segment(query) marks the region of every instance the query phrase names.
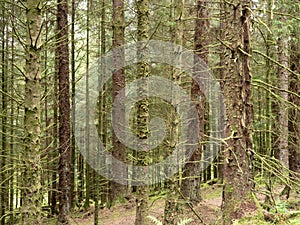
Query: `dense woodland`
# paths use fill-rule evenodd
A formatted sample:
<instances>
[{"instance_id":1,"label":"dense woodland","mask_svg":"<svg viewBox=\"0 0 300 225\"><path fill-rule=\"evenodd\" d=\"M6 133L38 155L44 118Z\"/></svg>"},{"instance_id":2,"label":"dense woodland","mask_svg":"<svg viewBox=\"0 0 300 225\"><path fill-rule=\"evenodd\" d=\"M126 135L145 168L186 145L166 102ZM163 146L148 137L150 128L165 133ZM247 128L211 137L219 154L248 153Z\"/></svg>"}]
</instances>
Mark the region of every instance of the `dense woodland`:
<instances>
[{"instance_id":1,"label":"dense woodland","mask_svg":"<svg viewBox=\"0 0 300 225\"><path fill-rule=\"evenodd\" d=\"M218 1L200 0L134 0L130 1L118 0L0 0L1 85L0 100L0 224L133 224L137 225L158 224L300 224L300 4L298 0L222 0ZM182 120L180 108L176 106L179 93L176 88L161 98L146 95L153 87L142 78L150 78L154 75L168 80L181 89L196 106L197 124ZM163 168L156 167L151 176L138 181L134 180L138 174L144 174L139 169L158 163L174 153L179 145L194 138L198 140L194 145L194 151L181 167L171 176L164 176L175 166L163 164ZM112 110L114 102L119 96L128 94L122 90L136 80L142 80L134 91L139 99L131 108L128 117L122 107ZM151 50L152 39L174 45L174 55L179 52L174 64L165 63L169 56L165 51L167 44L160 46L162 60L153 61ZM134 170L118 170L115 161L101 155L92 155L97 148L92 132L95 128L107 155L133 166ZM122 126L127 117L129 121L128 131L140 142L136 146L120 139L113 127L113 121L118 121ZM199 83L196 76L200 69L212 76L220 91L217 97L218 105L213 94L216 89L207 85L208 93ZM207 204L208 194L216 191L221 203L214 210L216 219L211 221L207 210L197 210ZM119 207L126 208L122 213L135 212L126 222L104 222L105 213L119 211ZM166 131L162 140L150 138L154 131L150 121L157 117ZM125 63L126 51L119 46L136 43L136 61L130 64ZM103 172L94 165L113 168L109 173L125 178L126 182L120 182ZM105 76L100 58L111 55L109 74ZM192 76L181 66L185 62L191 65ZM96 94L91 91L91 82L101 86ZM156 215L149 211L155 202L159 202ZM84 124L79 130L75 127L78 121ZM182 138L184 131L183 124L188 127L186 136ZM80 101L76 98L77 92L82 94ZM170 88L161 84L159 89ZM191 55L180 54L187 50ZM101 163L91 163L91 158ZM98 72L92 69L100 66ZM77 218L90 218L83 221ZM191 147L186 145L186 152Z\"/></svg>"}]
</instances>

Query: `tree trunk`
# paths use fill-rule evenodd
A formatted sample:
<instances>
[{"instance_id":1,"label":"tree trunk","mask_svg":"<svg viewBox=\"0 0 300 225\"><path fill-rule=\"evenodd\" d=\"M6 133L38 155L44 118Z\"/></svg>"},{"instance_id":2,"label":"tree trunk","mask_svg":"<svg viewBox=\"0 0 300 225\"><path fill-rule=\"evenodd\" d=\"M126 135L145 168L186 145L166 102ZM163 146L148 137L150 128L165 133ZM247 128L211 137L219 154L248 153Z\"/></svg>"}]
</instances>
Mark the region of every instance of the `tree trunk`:
<instances>
[{"instance_id":1,"label":"tree trunk","mask_svg":"<svg viewBox=\"0 0 300 225\"><path fill-rule=\"evenodd\" d=\"M41 198L43 194L41 186L41 125L40 121L41 117L40 107L41 105L40 87L41 77L41 39L40 35L42 27L42 12L43 0L28 0L27 5L26 14L28 31L27 36L26 49L25 82L25 97L24 106L25 110L24 123L24 148L22 157L24 164L22 174L24 174L23 180L24 190L24 197L21 209L23 224L41 224L42 206Z\"/></svg>"},{"instance_id":2,"label":"tree trunk","mask_svg":"<svg viewBox=\"0 0 300 225\"><path fill-rule=\"evenodd\" d=\"M14 148L14 144L15 130L13 126L15 120L14 116L15 110L14 105L15 107L14 100L14 95L15 97L14 88L14 84L15 72L14 68L15 58L15 39L14 35L12 35L11 40L11 73L10 80L11 78L10 86L11 84L10 93L11 97L10 102L10 127L11 125L10 132L10 154L13 155L15 154ZM16 179L14 175L15 171L11 170L10 175L10 195L9 210L11 214L10 215L9 223L7 224L11 225L15 224L15 214L13 208L14 210L15 184ZM13 17L12 18L11 24L13 28L15 25L15 18ZM13 158L10 161L11 165L14 165L15 161ZM12 13L14 16L15 10L15 9L14 5L12 7ZM13 4L15 3L15 1L13 0Z\"/></svg>"},{"instance_id":3,"label":"tree trunk","mask_svg":"<svg viewBox=\"0 0 300 225\"><path fill-rule=\"evenodd\" d=\"M90 14L91 10L90 9L90 0L87 0L86 21L86 72L86 77L85 75L86 83L86 89L85 98L86 102L85 123L85 149L87 153L87 158L90 158L90 145L90 110L90 103L89 105L90 100L89 83L89 61L90 55L89 57L90 51L89 43L90 39ZM85 176L85 195L84 210L88 210L90 206L91 190L91 170L92 170L88 162L86 160L85 165L86 165Z\"/></svg>"},{"instance_id":4,"label":"tree trunk","mask_svg":"<svg viewBox=\"0 0 300 225\"><path fill-rule=\"evenodd\" d=\"M283 166L289 169L289 164L288 141L288 108L286 104L288 100L288 92L289 80L288 82L289 72L285 69L280 66L278 69L278 84L280 89L279 94L281 98L279 103L278 120L278 153L279 159ZM284 24L285 20L282 15L280 19L280 23L278 30L279 30L278 47L278 63L288 68L288 37L283 30L282 24Z\"/></svg>"},{"instance_id":5,"label":"tree trunk","mask_svg":"<svg viewBox=\"0 0 300 225\"><path fill-rule=\"evenodd\" d=\"M178 209L178 202L179 198L178 194L179 184L179 173L176 173L166 181L166 187L168 194L165 202L164 217L164 224L168 225L170 224L174 224L177 219ZM172 42L173 42L179 46L178 50L180 53L182 48L183 42L183 36L184 28L183 24L184 12L185 0L175 0L171 6L171 19L174 23L171 28L171 38ZM178 112L175 107L175 117L170 117L170 122L171 127L170 136L170 143L168 147L169 152L167 153L172 154L178 145L180 132L179 131L180 127L180 123L173 123L178 117ZM180 70L172 67L171 72L172 77L171 78L175 84L180 85L182 79ZM175 99L179 97L176 91L172 90L172 98ZM173 167L171 165L167 167ZM179 61L182 59L180 57ZM166 168L167 170L170 168Z\"/></svg>"},{"instance_id":6,"label":"tree trunk","mask_svg":"<svg viewBox=\"0 0 300 225\"><path fill-rule=\"evenodd\" d=\"M113 13L112 17L113 25L113 48L117 48L124 45L124 32L125 28L124 13L124 0L113 0ZM113 84L112 88L113 94L113 102L120 92L125 86L125 70L126 69L122 68L118 70L114 70L113 77ZM113 145L112 156L121 161L124 162L126 161L126 150L125 146L117 137L113 130L112 143ZM116 200L124 198L124 196L126 193L126 186L115 181L110 181L110 204L113 204ZM113 52L114 68L124 64L124 52L120 51L119 50L120 54ZM113 119L116 120L121 121L121 127L124 123L125 117L124 111L126 110L122 107L123 108L114 109L113 113L113 117L119 119ZM120 171L116 168L117 170L112 173L118 173L122 177L126 177L127 171ZM122 175L119 173L123 173Z\"/></svg>"},{"instance_id":7,"label":"tree trunk","mask_svg":"<svg viewBox=\"0 0 300 225\"><path fill-rule=\"evenodd\" d=\"M78 159L78 164L77 162L78 168L78 184L77 188L78 192L78 202L81 204L83 202L85 181L84 176L84 159L82 155L83 154L79 154ZM83 138L84 136L84 132L83 130L79 130ZM85 141L83 139L79 140L81 142Z\"/></svg>"},{"instance_id":8,"label":"tree trunk","mask_svg":"<svg viewBox=\"0 0 300 225\"><path fill-rule=\"evenodd\" d=\"M59 164L59 211L58 222L63 224L67 223L67 216L69 212L70 208L70 186L71 182L70 171L70 104L69 81L69 59L68 36L68 0L57 0L57 32L58 30L57 39L58 40L57 47L58 72L59 84L59 151L60 155Z\"/></svg>"},{"instance_id":9,"label":"tree trunk","mask_svg":"<svg viewBox=\"0 0 300 225\"><path fill-rule=\"evenodd\" d=\"M100 94L97 108L98 110L98 128L97 126L99 138L102 142L103 146L106 147L106 111L105 113L106 107L105 101L107 96L105 95L106 89L105 84L103 84L104 80L102 74L105 69L104 65L101 65L100 69L101 73L98 77L98 83L102 90ZM106 194L107 193L106 178L99 174L94 170L94 174L95 180L94 185L95 193L94 197L95 205L94 221L94 225L98 225L99 221L99 207L100 209L99 201L101 201L101 206L103 206L107 203ZM106 15L105 0L102 0L100 6L101 4L101 9L97 15L99 19L97 25L97 34L98 38L97 53L98 60L100 57L105 55L106 49L106 38L105 36L106 32L105 21ZM99 161L95 164L105 165L105 156L100 159L95 159ZM100 150L100 145L99 148Z\"/></svg>"},{"instance_id":10,"label":"tree trunk","mask_svg":"<svg viewBox=\"0 0 300 225\"><path fill-rule=\"evenodd\" d=\"M0 188L0 221L1 225L5 225L5 214L7 206L8 199L6 190L8 190L7 181L7 175L5 167L7 166L6 157L7 159L7 140L6 136L7 136L6 132L7 128L7 108L8 104L7 97L7 89L8 63L7 58L8 60L7 51L8 53L7 41L9 37L7 37L8 33L7 24L8 22L6 18L5 7L5 2L1 3L3 8L2 11L2 22L1 26L2 36L1 35L2 41L1 53L2 80L1 78L2 83L1 86L2 90L1 119L2 117L1 126L1 134L2 138L1 143L0 158L1 162L0 167L0 179L1 183Z\"/></svg>"},{"instance_id":11,"label":"tree trunk","mask_svg":"<svg viewBox=\"0 0 300 225\"><path fill-rule=\"evenodd\" d=\"M266 110L265 114L267 119L265 130L268 132L265 132L265 143L264 148L265 152L263 154L269 155L270 157L274 156L274 152L275 148L271 145L273 145L272 140L274 137L276 132L272 132L273 129L277 129L274 125L272 121L273 114L272 103L272 99L269 91L266 91L266 95L264 96L266 100L265 110ZM266 188L269 192L271 195L266 195L265 200L265 204L267 205L271 205L272 194L272 179L270 171L266 171L265 174L266 181L265 182ZM274 57L273 35L270 30L268 31L266 39L266 55L270 58ZM265 61L266 67L266 71L265 75L266 83L273 83L272 79L272 75L274 71L273 65L268 58ZM272 13L268 13L267 20L267 25L268 27L272 27L273 20L273 16ZM271 11L273 10L273 4L275 3L270 0L267 3L267 9Z\"/></svg>"},{"instance_id":12,"label":"tree trunk","mask_svg":"<svg viewBox=\"0 0 300 225\"><path fill-rule=\"evenodd\" d=\"M107 85L103 84L102 89L103 91L101 96L100 103L101 105L99 106L100 110L99 117L99 134L101 135L101 139L104 147L108 146L107 145L107 115L106 90L106 86ZM106 5L105 0L102 0L101 9L100 38L100 55L103 56L106 52L106 30L105 26L106 22ZM108 201L109 182L106 178L100 175L101 177L101 189L100 187L101 193L101 205L104 206ZM99 79L99 83L101 84L104 82L103 77L104 76L100 76ZM105 164L105 159L103 156L101 164ZM102 65L101 71L105 71L105 67L106 66Z\"/></svg>"},{"instance_id":13,"label":"tree trunk","mask_svg":"<svg viewBox=\"0 0 300 225\"><path fill-rule=\"evenodd\" d=\"M205 97L203 92L196 81L192 79L191 94L191 99L196 102L196 105L199 117L200 124L199 125L199 140L201 140L201 144L199 144L196 150L189 161L185 166L183 176L182 187L182 192L186 199L192 202L198 203L201 199L200 190L201 156L204 143L203 139L204 135L205 111ZM207 65L208 62L208 46L209 42L208 37L209 25L210 27L209 18L209 2L202 0L197 0L196 11L196 17L194 39L194 46L195 54L201 58ZM200 62L195 57L194 75L197 76L201 70L199 67ZM193 129L190 129L192 133Z\"/></svg>"},{"instance_id":14,"label":"tree trunk","mask_svg":"<svg viewBox=\"0 0 300 225\"><path fill-rule=\"evenodd\" d=\"M52 107L53 111L53 125L52 129L53 143L53 148L52 146L53 151L51 152L52 157L52 171L51 198L51 214L53 215L57 213L58 212L57 207L57 188L58 190L57 183L57 169L58 165L57 160L53 160L57 158L58 157L58 153L57 152L59 147L58 146L58 93L58 56L57 58L58 53L56 50L55 55L55 71L53 79L53 95L52 93L53 99L53 103Z\"/></svg>"},{"instance_id":15,"label":"tree trunk","mask_svg":"<svg viewBox=\"0 0 300 225\"><path fill-rule=\"evenodd\" d=\"M76 15L75 0L72 0L71 5L71 98L72 104L71 102L72 110L72 128L74 128L75 120L76 120L75 115L75 102L76 80L75 73L76 75L75 64L75 50L76 52L75 45L75 17ZM70 209L74 209L74 201L76 193L75 192L75 173L76 145L74 131L74 129L72 129L71 134L71 144L70 148L71 156L71 162L70 167L71 175L70 200Z\"/></svg>"},{"instance_id":16,"label":"tree trunk","mask_svg":"<svg viewBox=\"0 0 300 225\"><path fill-rule=\"evenodd\" d=\"M149 76L149 71L148 52L146 44L148 40L149 36L149 0L137 0L136 2L138 22L137 33L137 37L138 41L145 43L139 43L137 51L137 55L139 63L137 65L137 78L145 78ZM148 203L149 199L148 192L148 186L145 184L140 184L137 188L136 212L135 225L144 225L148 224L147 220L148 212ZM140 101L138 106L137 113L137 129L138 137L143 140L148 138L149 132L149 104L148 100L145 95L144 99ZM137 153L136 166L143 166L147 165L147 152L149 151L148 146L139 146L139 152ZM148 87L145 83L145 85L140 85L138 91L143 94L148 92Z\"/></svg>"},{"instance_id":17,"label":"tree trunk","mask_svg":"<svg viewBox=\"0 0 300 225\"><path fill-rule=\"evenodd\" d=\"M226 141L226 148L224 154L224 182L222 207L223 213L223 224L231 224L234 219L238 219L244 216L248 212L257 209L251 191L253 184L253 178L251 164L251 159L253 148L251 131L253 114L252 110L251 87L250 58L250 19L251 9L249 0L238 1L236 0L230 3L224 0L224 12L226 16L223 30L225 40L221 40L225 43L225 57L224 61L225 65L224 70L224 93L226 109Z\"/></svg>"},{"instance_id":18,"label":"tree trunk","mask_svg":"<svg viewBox=\"0 0 300 225\"><path fill-rule=\"evenodd\" d=\"M291 74L290 79L290 89L291 93L290 96L290 100L295 106L290 109L289 120L289 131L290 135L289 154L289 166L290 170L297 173L291 176L291 177L294 182L299 182L300 178L300 119L300 81L299 76L295 75L296 74ZM290 60L291 64L290 69L300 75L300 40L298 39L300 31L295 29L292 35L291 48L291 55Z\"/></svg>"}]
</instances>

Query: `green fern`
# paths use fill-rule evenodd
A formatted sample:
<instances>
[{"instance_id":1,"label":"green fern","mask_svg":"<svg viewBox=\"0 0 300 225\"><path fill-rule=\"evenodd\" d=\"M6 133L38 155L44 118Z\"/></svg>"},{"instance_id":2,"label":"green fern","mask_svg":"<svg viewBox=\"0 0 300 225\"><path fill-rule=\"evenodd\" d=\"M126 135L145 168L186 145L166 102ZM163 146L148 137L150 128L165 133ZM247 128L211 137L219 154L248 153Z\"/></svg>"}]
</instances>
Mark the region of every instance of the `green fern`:
<instances>
[{"instance_id":1,"label":"green fern","mask_svg":"<svg viewBox=\"0 0 300 225\"><path fill-rule=\"evenodd\" d=\"M156 225L163 225L163 223L159 220L153 216L149 215L150 216L146 216ZM181 219L180 222L179 221L177 225L186 225L194 220L191 219Z\"/></svg>"},{"instance_id":2,"label":"green fern","mask_svg":"<svg viewBox=\"0 0 300 225\"><path fill-rule=\"evenodd\" d=\"M190 219L183 219L177 224L180 225L186 225L194 220Z\"/></svg>"},{"instance_id":3,"label":"green fern","mask_svg":"<svg viewBox=\"0 0 300 225\"><path fill-rule=\"evenodd\" d=\"M156 225L163 225L163 223L153 216L150 215L146 217L148 218Z\"/></svg>"}]
</instances>

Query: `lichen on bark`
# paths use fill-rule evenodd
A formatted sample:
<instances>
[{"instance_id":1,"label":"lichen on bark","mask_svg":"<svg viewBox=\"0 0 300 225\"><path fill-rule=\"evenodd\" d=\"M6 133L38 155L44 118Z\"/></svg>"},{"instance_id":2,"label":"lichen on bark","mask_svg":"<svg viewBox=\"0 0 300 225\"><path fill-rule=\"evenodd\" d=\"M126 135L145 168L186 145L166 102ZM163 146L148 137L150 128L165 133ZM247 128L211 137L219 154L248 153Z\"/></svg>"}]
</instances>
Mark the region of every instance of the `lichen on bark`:
<instances>
[{"instance_id":1,"label":"lichen on bark","mask_svg":"<svg viewBox=\"0 0 300 225\"><path fill-rule=\"evenodd\" d=\"M25 74L25 87L24 110L25 111L24 118L24 140L23 138L24 149L22 152L23 166L22 177L22 181L24 196L23 203L21 210L22 219L24 224L41 224L42 212L42 197L43 195L40 176L42 172L41 167L41 108L40 110L41 102L40 87L41 79L41 40L40 35L42 27L42 13L41 8L42 4L42 0L37 1L35 0L28 0L27 3L26 13L27 25L27 38L25 46L26 55Z\"/></svg>"}]
</instances>

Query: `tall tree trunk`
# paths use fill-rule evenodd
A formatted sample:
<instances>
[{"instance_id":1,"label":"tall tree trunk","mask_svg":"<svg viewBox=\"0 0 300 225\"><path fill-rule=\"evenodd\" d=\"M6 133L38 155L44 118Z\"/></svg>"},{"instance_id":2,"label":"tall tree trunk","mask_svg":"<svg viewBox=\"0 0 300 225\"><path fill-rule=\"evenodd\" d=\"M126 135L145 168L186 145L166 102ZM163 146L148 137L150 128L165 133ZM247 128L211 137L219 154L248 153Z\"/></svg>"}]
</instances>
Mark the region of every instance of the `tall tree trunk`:
<instances>
[{"instance_id":1,"label":"tall tree trunk","mask_svg":"<svg viewBox=\"0 0 300 225\"><path fill-rule=\"evenodd\" d=\"M49 106L48 108L49 102L49 96L48 91L49 93L48 84L49 86L48 67L48 48L44 46L43 53L43 67L44 75L42 78L42 83L45 95L44 102L44 116L45 124L43 128L41 129L45 129L45 137L46 135L44 149L47 149L47 163L46 167L47 173L46 178L47 176L47 184L51 183L52 174L51 173L51 165L52 167L51 158L53 150L51 151L50 147L51 139L51 135L49 132L48 127L50 127L51 122L49 116ZM49 13L45 12L45 22L46 20L45 29L45 39L47 42L48 38L49 31L48 18L48 14ZM51 190L46 190L48 191L47 200L49 208L51 208Z\"/></svg>"},{"instance_id":2,"label":"tall tree trunk","mask_svg":"<svg viewBox=\"0 0 300 225\"><path fill-rule=\"evenodd\" d=\"M90 0L87 0L86 21L86 78L85 76L86 82L86 93L85 98L86 102L85 123L85 147L87 154L88 159L90 156L90 125L90 113L89 109L90 105L89 88L89 67L90 49L89 45L90 37ZM86 160L85 181L85 197L84 210L88 210L90 206L91 190L91 168L88 162Z\"/></svg>"},{"instance_id":3,"label":"tall tree trunk","mask_svg":"<svg viewBox=\"0 0 300 225\"><path fill-rule=\"evenodd\" d=\"M223 94L224 92L225 78L225 74L226 72L223 67L224 64L225 66L225 55L223 54L225 51L225 46L221 44L219 50L219 64L220 68L219 70L220 88ZM224 26L225 28L226 26L226 15L225 10L224 1L220 1L219 7L220 15L220 26L218 34L218 36L220 40L224 40L225 38ZM223 183L223 179L224 167L223 163L222 163L224 159L224 155L225 151L224 152L225 146L224 142L220 147L219 158L219 175L221 182L222 183Z\"/></svg>"},{"instance_id":4,"label":"tall tree trunk","mask_svg":"<svg viewBox=\"0 0 300 225\"><path fill-rule=\"evenodd\" d=\"M193 202L197 203L201 200L200 191L201 156L203 147L203 144L199 144L199 145L189 161L185 166L183 176L182 187L182 192L186 199ZM207 65L208 62L208 46L209 42L208 37L209 25L210 27L209 18L209 2L202 0L197 0L196 9L196 17L194 39L194 46L195 54L201 58ZM200 124L199 125L199 139L203 143L204 132L205 110L205 97L203 92L196 81L192 79L191 94L191 99L196 102L196 105L199 117ZM196 57L195 60L194 75L197 76L201 70L199 67L200 63Z\"/></svg>"},{"instance_id":5,"label":"tall tree trunk","mask_svg":"<svg viewBox=\"0 0 300 225\"><path fill-rule=\"evenodd\" d=\"M116 48L124 44L124 32L125 28L124 13L124 0L113 0L113 13L112 17L113 25L113 47ZM113 83L112 87L113 95L113 100L115 100L117 96L120 92L125 86L125 72L124 67L118 70L114 70L113 77ZM113 131L112 141L113 147L112 156L121 161L125 162L126 158L126 150L125 146L117 137ZM123 198L126 192L126 186L119 183L115 181L110 181L110 205L119 198ZM113 57L114 63L114 68L124 64L124 52L119 53L114 53ZM113 117L118 118L118 121L123 121L125 120L124 108L120 108L113 111ZM122 177L125 177L127 171L121 171L117 170L112 173L124 173ZM121 122L122 125L125 122Z\"/></svg>"},{"instance_id":6,"label":"tall tree trunk","mask_svg":"<svg viewBox=\"0 0 300 225\"><path fill-rule=\"evenodd\" d=\"M6 130L7 126L7 108L8 104L7 99L7 81L8 69L7 58L8 58L7 54L8 50L7 45L8 36L7 29L7 24L8 22L6 17L5 8L5 2L1 3L3 8L2 11L2 22L1 26L2 34L1 38L2 38L1 56L2 78L1 80L2 82L1 86L2 90L1 119L2 117L1 126L1 134L2 138L1 142L0 161L1 159L0 170L0 183L1 181L0 190L0 221L1 225L5 225L5 213L7 205L7 200L8 200L6 191L7 189L7 181L6 183L7 175L5 167L7 163L6 157L7 158L6 154L7 146Z\"/></svg>"},{"instance_id":7,"label":"tall tree trunk","mask_svg":"<svg viewBox=\"0 0 300 225\"><path fill-rule=\"evenodd\" d=\"M72 116L72 128L74 127L75 121L75 91L76 86L75 85L76 83L75 72L76 74L75 67L75 19L76 13L75 0L72 0L71 7L71 86ZM76 147L74 129L72 129L71 137L71 144L70 148L71 156L71 178L70 199L70 207L72 210L74 206L75 192L75 167L76 151L75 153Z\"/></svg>"},{"instance_id":8,"label":"tall tree trunk","mask_svg":"<svg viewBox=\"0 0 300 225\"><path fill-rule=\"evenodd\" d=\"M224 94L225 100L227 121L226 130L226 147L224 155L224 182L222 207L223 213L223 224L231 224L234 219L238 219L242 217L248 212L257 209L251 191L253 184L253 178L251 166L251 157L253 149L252 136L252 120L253 116L252 107L251 84L250 61L250 22L251 9L249 0L239 1L235 0L230 3L224 0L224 13L226 13L225 22L223 43L226 43L224 52L225 56L224 79Z\"/></svg>"},{"instance_id":9,"label":"tall tree trunk","mask_svg":"<svg viewBox=\"0 0 300 225\"><path fill-rule=\"evenodd\" d=\"M174 224L177 218L178 204L179 195L178 197L179 181L179 173L175 174L166 181L166 187L168 194L165 202L164 217L164 224ZM170 16L174 23L171 28L171 38L172 42L173 42L179 46L178 52L182 52L184 26L183 25L184 12L185 0L176 0L172 1L171 10L171 14ZM180 127L180 123L174 123L175 119L171 117L170 120L171 127L170 136L170 143L168 147L169 153L170 155L174 151L179 144L179 137L180 133L179 131ZM171 78L175 84L180 85L182 79L181 74L182 74L180 70L172 67L171 72L172 77ZM178 99L178 93L174 90L172 90L172 99ZM175 117L178 117L178 112L175 107ZM178 60L181 61L181 58ZM166 168L167 170L170 168Z\"/></svg>"},{"instance_id":10,"label":"tall tree trunk","mask_svg":"<svg viewBox=\"0 0 300 225\"><path fill-rule=\"evenodd\" d=\"M15 39L14 35L12 35L11 40L11 73L10 80L11 78L10 87L10 97L11 95L10 104L10 154L13 156L15 154L14 149L14 144L15 130L13 125L15 120L14 115L15 111L14 98L15 95L14 90L14 80L15 74L14 76L15 50L15 46L14 48L15 43ZM9 210L11 214L10 213L9 225L11 225L15 224L14 200L15 192L15 179L14 172L16 171L11 170L10 175L10 195ZM15 25L15 20L14 16L11 19L11 24L13 28ZM12 14L14 15L15 11L15 7L12 4ZM14 165L15 161L13 158L10 161L11 165ZM15 1L13 0L13 4L15 3Z\"/></svg>"},{"instance_id":11,"label":"tall tree trunk","mask_svg":"<svg viewBox=\"0 0 300 225\"><path fill-rule=\"evenodd\" d=\"M148 52L147 43L149 36L149 0L137 0L136 2L138 23L137 30L137 39L140 43L138 44L137 55L139 63L137 65L137 78L147 78L149 75L149 71ZM144 99L140 101L138 106L137 113L137 129L138 137L142 140L147 139L149 134L149 102L147 98L145 93L149 92L147 84L138 86L138 91L143 94ZM135 221L135 225L147 225L148 207L148 203L149 199L148 192L148 187L146 184L142 184L139 186L137 186L136 215ZM139 146L139 151L137 154L137 159L136 166L145 166L147 163L147 154L149 150L147 146Z\"/></svg>"},{"instance_id":12,"label":"tall tree trunk","mask_svg":"<svg viewBox=\"0 0 300 225\"><path fill-rule=\"evenodd\" d=\"M103 84L102 89L103 91L101 97L101 104L100 108L99 121L100 121L99 126L101 137L102 142L104 147L106 147L107 141L107 114L106 109L107 111L106 100L106 86L107 85ZM105 0L102 0L101 9L101 21L100 25L101 29L100 34L100 42L101 48L100 53L103 57L106 52L106 30L105 26L106 22L106 5ZM108 187L109 183L105 177L101 176L101 189L100 187L101 192L100 197L101 195L101 204L102 206L107 203L108 199L108 193L109 189ZM102 76L99 77L100 82L98 83L102 84L103 80ZM106 159L104 157L102 160L104 165ZM105 71L105 65L101 65L103 66L102 71Z\"/></svg>"},{"instance_id":13,"label":"tall tree trunk","mask_svg":"<svg viewBox=\"0 0 300 225\"><path fill-rule=\"evenodd\" d=\"M27 41L25 46L27 55L26 54L25 77L25 96L24 107L25 111L24 122L24 148L22 158L24 163L23 167L25 171L22 171L23 176L24 194L23 204L21 208L21 212L23 221L23 224L41 224L42 206L41 198L43 194L41 186L41 125L40 121L41 117L40 107L41 105L40 86L41 78L41 37L40 35L42 27L42 11L43 1L29 0L27 2L26 16L27 22Z\"/></svg>"},{"instance_id":14,"label":"tall tree trunk","mask_svg":"<svg viewBox=\"0 0 300 225\"><path fill-rule=\"evenodd\" d=\"M105 19L105 13L104 0L102 0L101 3L101 10L96 14L99 19L98 21L97 19L97 59L98 59L103 55L105 54L105 38L103 44L102 39L102 27L103 23L102 25L103 16ZM99 174L97 174L96 170L93 170L94 183L93 187L95 191L94 192L94 200L95 204L94 217L94 225L98 225L99 221L99 200L100 193L102 190L103 185L101 185L101 182L105 179ZM106 147L106 142L105 144L102 138L103 126L103 104L103 98L102 94L99 93L99 99L97 107L98 125L97 129L100 140L102 140L103 146ZM98 77L98 85L101 87L103 81L102 76L102 70L103 68L100 67L101 74ZM95 160L97 160L96 165L99 165L101 159L102 161L104 157L102 157L99 160L97 156ZM99 150L102 146L98 146ZM105 27L103 27L105 34ZM104 46L101 45L104 44ZM105 92L105 90L102 91Z\"/></svg>"},{"instance_id":15,"label":"tall tree trunk","mask_svg":"<svg viewBox=\"0 0 300 225\"><path fill-rule=\"evenodd\" d=\"M289 131L290 135L289 150L289 166L290 170L296 173L290 177L295 182L299 182L300 178L300 119L300 81L299 76L295 75L296 74L291 74L290 79L290 90L291 92L290 96L290 100L295 106L290 109L289 120ZM300 28L296 26L292 35L291 48L291 53L290 60L291 64L290 69L300 75L300 39L299 41ZM297 11L299 12L299 8Z\"/></svg>"},{"instance_id":16,"label":"tall tree trunk","mask_svg":"<svg viewBox=\"0 0 300 225\"><path fill-rule=\"evenodd\" d=\"M288 108L286 104L288 100L288 91L289 81L288 83L289 72L284 68L280 66L278 69L278 84L280 88L279 95L281 98L279 105L278 118L278 154L280 162L287 168L289 167L288 141ZM288 68L288 60L289 62L288 55L288 37L283 30L283 24L286 22L283 16L280 19L279 31L278 46L278 63Z\"/></svg>"},{"instance_id":17,"label":"tall tree trunk","mask_svg":"<svg viewBox=\"0 0 300 225\"><path fill-rule=\"evenodd\" d=\"M53 159L56 159L58 156L58 152L57 154L58 148L58 93L58 56L57 58L58 53L56 50L55 54L55 58L54 62L55 66L55 72L53 78L53 90L52 99L53 103L52 107L53 111L53 124L52 131L53 141L53 145L52 147L53 151L51 152L52 158ZM57 213L58 212L57 207L57 171L58 163L54 160L53 160L52 165L52 179L51 190L51 214L53 215Z\"/></svg>"},{"instance_id":18,"label":"tall tree trunk","mask_svg":"<svg viewBox=\"0 0 300 225\"><path fill-rule=\"evenodd\" d=\"M57 48L58 72L59 84L59 151L60 155L59 164L59 210L58 221L61 223L67 223L67 216L69 212L70 208L70 163L70 104L69 81L69 59L68 36L68 0L57 0L57 29L58 33L57 35L58 39Z\"/></svg>"},{"instance_id":19,"label":"tall tree trunk","mask_svg":"<svg viewBox=\"0 0 300 225\"><path fill-rule=\"evenodd\" d=\"M272 122L272 101L269 90L267 91L265 96L266 100L266 107L265 105L267 122L266 124L265 143L265 154L270 156L274 156L274 149L272 145L272 139L274 136L274 134L272 134L272 129L274 124ZM266 180L265 182L266 188L270 195L266 195L265 200L266 205L270 205L272 197L272 179L271 175L269 171L266 171L265 176ZM265 46L266 44L266 55L270 58L272 58L274 53L274 46L272 46L273 40L273 35L270 30L269 32L268 30ZM273 64L271 63L269 59L265 59L266 67L266 83L272 83ZM272 27L273 20L273 16L272 13L268 13L267 22L268 27ZM272 12L274 3L272 0L268 0L268 2L267 9L271 11ZM276 129L275 126L274 129Z\"/></svg>"}]
</instances>

